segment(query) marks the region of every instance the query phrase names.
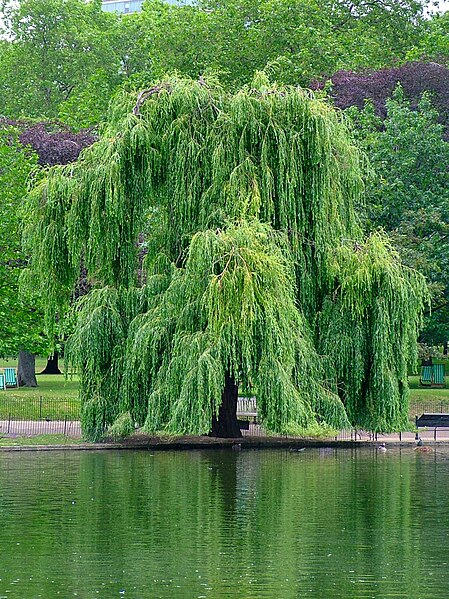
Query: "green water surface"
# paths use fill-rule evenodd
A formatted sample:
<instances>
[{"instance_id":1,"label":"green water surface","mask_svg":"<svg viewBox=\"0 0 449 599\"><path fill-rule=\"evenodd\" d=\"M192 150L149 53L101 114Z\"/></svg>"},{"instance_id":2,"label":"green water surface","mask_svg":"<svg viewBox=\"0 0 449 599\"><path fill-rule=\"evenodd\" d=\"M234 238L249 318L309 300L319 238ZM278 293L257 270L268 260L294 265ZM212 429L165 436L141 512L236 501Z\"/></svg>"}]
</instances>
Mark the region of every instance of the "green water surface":
<instances>
[{"instance_id":1,"label":"green water surface","mask_svg":"<svg viewBox=\"0 0 449 599\"><path fill-rule=\"evenodd\" d=\"M145 598L342 599L368 598L445 599L449 597L449 448L422 455L409 448L379 454L370 449L309 449L294 454L284 451L196 451L174 452L125 451L0 453L0 598L17 599L45 598Z\"/></svg>"}]
</instances>

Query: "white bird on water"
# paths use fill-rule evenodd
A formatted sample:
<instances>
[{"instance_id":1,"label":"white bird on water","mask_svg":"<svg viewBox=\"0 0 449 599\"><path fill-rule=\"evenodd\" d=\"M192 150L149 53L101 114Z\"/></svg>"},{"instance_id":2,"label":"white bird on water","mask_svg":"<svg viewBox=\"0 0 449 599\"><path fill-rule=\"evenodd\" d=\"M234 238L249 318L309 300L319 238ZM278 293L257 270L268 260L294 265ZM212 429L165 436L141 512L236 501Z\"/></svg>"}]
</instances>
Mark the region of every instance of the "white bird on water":
<instances>
[{"instance_id":1,"label":"white bird on water","mask_svg":"<svg viewBox=\"0 0 449 599\"><path fill-rule=\"evenodd\" d=\"M386 445L385 447L385 443L382 443L381 445L377 447L377 451L381 453L385 453L387 450Z\"/></svg>"}]
</instances>

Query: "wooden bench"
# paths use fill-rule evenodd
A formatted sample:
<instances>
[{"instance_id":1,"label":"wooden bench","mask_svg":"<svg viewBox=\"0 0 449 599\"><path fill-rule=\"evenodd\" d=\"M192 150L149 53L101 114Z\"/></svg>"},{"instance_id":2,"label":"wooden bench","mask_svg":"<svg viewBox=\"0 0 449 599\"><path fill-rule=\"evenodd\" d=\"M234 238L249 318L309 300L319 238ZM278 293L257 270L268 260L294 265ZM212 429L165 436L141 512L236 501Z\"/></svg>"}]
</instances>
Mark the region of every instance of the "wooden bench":
<instances>
[{"instance_id":1,"label":"wooden bench","mask_svg":"<svg viewBox=\"0 0 449 599\"><path fill-rule=\"evenodd\" d=\"M237 416L244 418L238 420L239 424L241 430L249 430L250 420L253 424L257 424L257 418L256 397L245 397L239 396L237 404Z\"/></svg>"},{"instance_id":2,"label":"wooden bench","mask_svg":"<svg viewBox=\"0 0 449 599\"><path fill-rule=\"evenodd\" d=\"M417 429L422 428L434 428L434 441L437 437L437 428L449 428L449 413L424 413L420 416L415 416L415 424ZM415 438L418 439L418 432L416 432Z\"/></svg>"}]
</instances>

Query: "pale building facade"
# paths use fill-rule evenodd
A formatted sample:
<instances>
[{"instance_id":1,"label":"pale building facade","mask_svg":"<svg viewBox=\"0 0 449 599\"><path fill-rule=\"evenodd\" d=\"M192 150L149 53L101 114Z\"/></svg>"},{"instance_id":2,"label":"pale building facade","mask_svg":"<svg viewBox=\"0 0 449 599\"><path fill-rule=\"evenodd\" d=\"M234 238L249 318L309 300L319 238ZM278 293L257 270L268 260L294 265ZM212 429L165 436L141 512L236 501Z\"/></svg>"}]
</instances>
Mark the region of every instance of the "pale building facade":
<instances>
[{"instance_id":1,"label":"pale building facade","mask_svg":"<svg viewBox=\"0 0 449 599\"><path fill-rule=\"evenodd\" d=\"M102 9L107 12L128 13L134 13L140 11L144 0L103 0L102 5Z\"/></svg>"},{"instance_id":2,"label":"pale building facade","mask_svg":"<svg viewBox=\"0 0 449 599\"><path fill-rule=\"evenodd\" d=\"M107 12L124 13L122 14L135 13L141 11L144 0L102 0L102 9ZM177 5L184 4L190 4L192 0L165 0L169 4L173 4Z\"/></svg>"}]
</instances>

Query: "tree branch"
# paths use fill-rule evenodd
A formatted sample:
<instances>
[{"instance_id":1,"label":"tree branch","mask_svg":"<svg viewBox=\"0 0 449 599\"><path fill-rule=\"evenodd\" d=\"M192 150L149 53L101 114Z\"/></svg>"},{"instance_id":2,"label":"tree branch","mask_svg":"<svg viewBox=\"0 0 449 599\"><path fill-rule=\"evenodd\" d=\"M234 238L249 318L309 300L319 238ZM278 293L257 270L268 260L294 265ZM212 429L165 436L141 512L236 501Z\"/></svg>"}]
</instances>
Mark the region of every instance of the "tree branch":
<instances>
[{"instance_id":1,"label":"tree branch","mask_svg":"<svg viewBox=\"0 0 449 599\"><path fill-rule=\"evenodd\" d=\"M171 86L167 84L159 85L153 87L149 89L143 90L139 93L136 103L133 109L133 114L136 116L140 116L140 109L145 100L153 95L158 93L164 89L169 92L171 91Z\"/></svg>"}]
</instances>

